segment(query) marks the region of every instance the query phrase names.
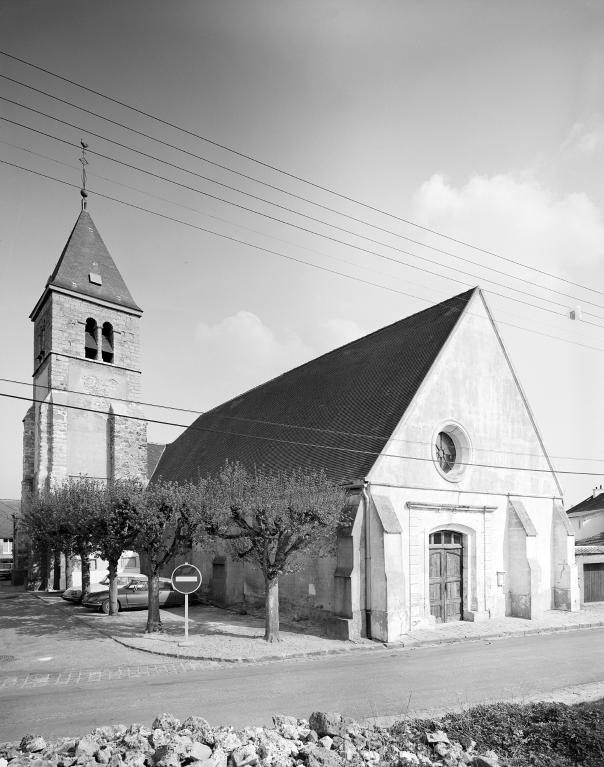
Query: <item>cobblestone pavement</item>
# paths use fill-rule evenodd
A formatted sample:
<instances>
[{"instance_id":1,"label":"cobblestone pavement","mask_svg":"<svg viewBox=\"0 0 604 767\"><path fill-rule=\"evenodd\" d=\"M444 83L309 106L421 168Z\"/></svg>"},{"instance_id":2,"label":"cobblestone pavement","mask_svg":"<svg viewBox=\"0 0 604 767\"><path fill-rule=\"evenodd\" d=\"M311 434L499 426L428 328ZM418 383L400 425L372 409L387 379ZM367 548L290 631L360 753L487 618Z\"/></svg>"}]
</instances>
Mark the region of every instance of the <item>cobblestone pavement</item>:
<instances>
[{"instance_id":1,"label":"cobblestone pavement","mask_svg":"<svg viewBox=\"0 0 604 767\"><path fill-rule=\"evenodd\" d=\"M203 661L188 660L170 663L155 663L124 666L101 670L78 670L54 673L30 673L23 675L11 675L0 680L0 690L21 689L28 689L44 687L60 687L117 680L142 678L154 676L183 674L194 670L207 669L213 665Z\"/></svg>"}]
</instances>

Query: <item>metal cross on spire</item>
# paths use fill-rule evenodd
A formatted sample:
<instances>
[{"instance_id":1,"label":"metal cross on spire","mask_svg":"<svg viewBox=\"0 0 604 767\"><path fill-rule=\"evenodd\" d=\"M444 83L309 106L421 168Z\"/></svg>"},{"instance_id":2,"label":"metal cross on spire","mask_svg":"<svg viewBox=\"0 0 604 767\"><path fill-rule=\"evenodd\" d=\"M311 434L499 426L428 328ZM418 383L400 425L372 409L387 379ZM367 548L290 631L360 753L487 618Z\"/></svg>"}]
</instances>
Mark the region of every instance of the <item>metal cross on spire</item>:
<instances>
[{"instance_id":1,"label":"metal cross on spire","mask_svg":"<svg viewBox=\"0 0 604 767\"><path fill-rule=\"evenodd\" d=\"M86 166L88 165L88 161L86 157L86 150L88 149L88 145L81 139L82 155L79 160L82 165L82 185L80 193L82 198L82 210L86 210L87 206L87 199L88 193L86 190L86 182L87 178L86 173Z\"/></svg>"}]
</instances>

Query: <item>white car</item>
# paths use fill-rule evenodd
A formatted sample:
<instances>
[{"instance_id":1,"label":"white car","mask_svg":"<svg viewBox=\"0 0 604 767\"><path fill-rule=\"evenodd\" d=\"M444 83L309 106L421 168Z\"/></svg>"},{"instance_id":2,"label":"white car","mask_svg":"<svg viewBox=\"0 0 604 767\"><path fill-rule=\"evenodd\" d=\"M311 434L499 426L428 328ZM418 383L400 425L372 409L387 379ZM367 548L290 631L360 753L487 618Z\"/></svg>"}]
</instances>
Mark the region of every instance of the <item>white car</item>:
<instances>
[{"instance_id":1,"label":"white car","mask_svg":"<svg viewBox=\"0 0 604 767\"><path fill-rule=\"evenodd\" d=\"M118 573L117 578L118 588L125 586L134 581L145 583L147 582L147 576L139 573ZM60 596L64 599L73 602L79 602L82 595L82 591L80 587L72 587L64 591ZM109 576L107 575L103 580L90 584L89 593L101 592L107 590L109 586Z\"/></svg>"}]
</instances>

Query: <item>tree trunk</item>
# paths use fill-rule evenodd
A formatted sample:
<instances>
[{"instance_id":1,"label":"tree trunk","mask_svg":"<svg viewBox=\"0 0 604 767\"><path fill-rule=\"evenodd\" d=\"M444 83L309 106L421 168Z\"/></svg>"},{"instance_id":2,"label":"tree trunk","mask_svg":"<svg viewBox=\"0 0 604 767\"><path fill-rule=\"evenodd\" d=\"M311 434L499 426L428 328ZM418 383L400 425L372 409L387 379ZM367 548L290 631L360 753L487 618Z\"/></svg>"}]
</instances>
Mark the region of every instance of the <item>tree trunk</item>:
<instances>
[{"instance_id":1,"label":"tree trunk","mask_svg":"<svg viewBox=\"0 0 604 767\"><path fill-rule=\"evenodd\" d=\"M109 615L118 615L118 593L117 573L119 561L119 556L109 558L108 562L109 584Z\"/></svg>"},{"instance_id":2,"label":"tree trunk","mask_svg":"<svg viewBox=\"0 0 604 767\"><path fill-rule=\"evenodd\" d=\"M72 588L73 584L73 557L70 553L65 553L65 576L66 580L65 587L67 589Z\"/></svg>"},{"instance_id":3,"label":"tree trunk","mask_svg":"<svg viewBox=\"0 0 604 767\"><path fill-rule=\"evenodd\" d=\"M149 577L148 586L148 615L145 633L154 633L161 632L163 628L160 617L159 602L159 570L153 568Z\"/></svg>"},{"instance_id":4,"label":"tree trunk","mask_svg":"<svg viewBox=\"0 0 604 767\"><path fill-rule=\"evenodd\" d=\"M53 552L53 590L58 591L60 590L61 582L61 554L60 550L56 549Z\"/></svg>"},{"instance_id":5,"label":"tree trunk","mask_svg":"<svg viewBox=\"0 0 604 767\"><path fill-rule=\"evenodd\" d=\"M40 584L39 589L42 591L47 591L49 586L49 574L50 564L48 547L44 546L40 552Z\"/></svg>"},{"instance_id":6,"label":"tree trunk","mask_svg":"<svg viewBox=\"0 0 604 767\"><path fill-rule=\"evenodd\" d=\"M81 599L83 599L85 595L89 593L90 589L90 567L88 557L88 553L83 547L79 551L81 562L81 586L82 594Z\"/></svg>"},{"instance_id":7,"label":"tree trunk","mask_svg":"<svg viewBox=\"0 0 604 767\"><path fill-rule=\"evenodd\" d=\"M279 581L278 576L272 579L265 577L265 635L264 637L267 642L280 642L279 629Z\"/></svg>"}]
</instances>

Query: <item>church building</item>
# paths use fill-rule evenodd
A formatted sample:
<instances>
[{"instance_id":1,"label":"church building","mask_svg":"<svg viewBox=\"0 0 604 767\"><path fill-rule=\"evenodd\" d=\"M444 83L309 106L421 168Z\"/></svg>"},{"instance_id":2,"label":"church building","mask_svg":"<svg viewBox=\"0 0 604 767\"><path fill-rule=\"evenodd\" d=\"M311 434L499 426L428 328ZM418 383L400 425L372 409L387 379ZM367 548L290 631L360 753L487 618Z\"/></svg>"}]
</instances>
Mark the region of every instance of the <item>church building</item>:
<instances>
[{"instance_id":1,"label":"church building","mask_svg":"<svg viewBox=\"0 0 604 767\"><path fill-rule=\"evenodd\" d=\"M365 636L393 642L414 628L452 621L485 621L504 615L533 619L550 609L577 610L579 604L573 530L564 511L562 493L528 403L481 291L477 287L312 360L203 414L165 450L153 477L181 481L218 472L227 460L250 467L322 469L349 489L347 519L337 538L334 557L307 560L301 572L281 577L280 598L299 612L325 617L334 636L350 638ZM191 553L216 601L231 603L261 600L264 586L259 572L216 551Z\"/></svg>"},{"instance_id":2,"label":"church building","mask_svg":"<svg viewBox=\"0 0 604 767\"><path fill-rule=\"evenodd\" d=\"M142 311L133 298L84 204L60 257L30 315L34 328L33 373L33 404L24 418L24 445L22 499L25 508L31 495L75 477L86 476L105 481L117 477L147 478L147 449L146 427L141 406L141 372L139 327Z\"/></svg>"}]
</instances>

